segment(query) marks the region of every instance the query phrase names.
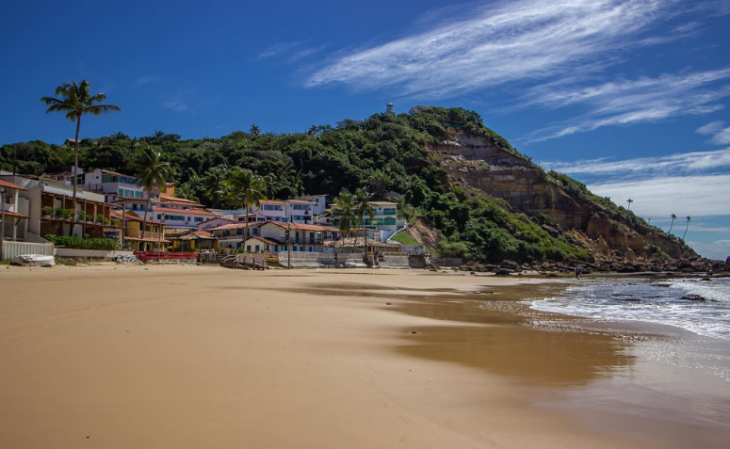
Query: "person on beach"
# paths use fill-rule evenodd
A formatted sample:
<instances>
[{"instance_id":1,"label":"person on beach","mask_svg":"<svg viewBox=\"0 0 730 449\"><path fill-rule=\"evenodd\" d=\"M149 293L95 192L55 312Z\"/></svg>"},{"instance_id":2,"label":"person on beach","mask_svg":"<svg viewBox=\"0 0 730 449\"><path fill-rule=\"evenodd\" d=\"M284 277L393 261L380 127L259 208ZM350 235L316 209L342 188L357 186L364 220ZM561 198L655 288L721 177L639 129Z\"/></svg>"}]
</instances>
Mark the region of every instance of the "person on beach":
<instances>
[{"instance_id":1,"label":"person on beach","mask_svg":"<svg viewBox=\"0 0 730 449\"><path fill-rule=\"evenodd\" d=\"M575 273L576 279L580 279L581 274L581 270L580 267L575 267Z\"/></svg>"}]
</instances>

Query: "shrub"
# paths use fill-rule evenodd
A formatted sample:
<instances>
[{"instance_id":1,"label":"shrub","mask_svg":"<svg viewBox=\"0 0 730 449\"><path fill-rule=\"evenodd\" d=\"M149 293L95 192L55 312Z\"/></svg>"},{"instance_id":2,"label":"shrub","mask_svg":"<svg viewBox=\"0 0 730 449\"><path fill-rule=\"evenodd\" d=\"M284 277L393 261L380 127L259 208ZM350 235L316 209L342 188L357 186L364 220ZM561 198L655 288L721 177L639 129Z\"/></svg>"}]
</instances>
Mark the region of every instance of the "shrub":
<instances>
[{"instance_id":1,"label":"shrub","mask_svg":"<svg viewBox=\"0 0 730 449\"><path fill-rule=\"evenodd\" d=\"M82 239L74 236L57 236L49 234L44 237L56 245L56 246L74 249L105 250L115 250L117 246L117 241L112 239L100 238L86 238Z\"/></svg>"},{"instance_id":2,"label":"shrub","mask_svg":"<svg viewBox=\"0 0 730 449\"><path fill-rule=\"evenodd\" d=\"M68 220L72 219L73 215L73 210L71 209L56 209L54 213L55 214L55 218L60 219Z\"/></svg>"}]
</instances>

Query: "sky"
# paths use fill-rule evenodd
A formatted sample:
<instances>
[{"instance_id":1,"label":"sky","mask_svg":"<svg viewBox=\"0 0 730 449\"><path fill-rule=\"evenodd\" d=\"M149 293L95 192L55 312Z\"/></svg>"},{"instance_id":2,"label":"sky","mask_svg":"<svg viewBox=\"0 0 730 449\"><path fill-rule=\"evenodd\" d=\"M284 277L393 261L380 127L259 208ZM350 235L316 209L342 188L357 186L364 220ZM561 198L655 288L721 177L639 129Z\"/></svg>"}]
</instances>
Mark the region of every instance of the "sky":
<instances>
[{"instance_id":1,"label":"sky","mask_svg":"<svg viewBox=\"0 0 730 449\"><path fill-rule=\"evenodd\" d=\"M417 105L457 106L478 111L489 126L545 167L569 174L597 193L626 206L653 223L682 237L690 215L686 241L706 257L725 259L730 251L730 0L648 0L378 1L365 2L272 0L265 2L204 1L29 1L5 3L0 21L0 81L7 87L0 115L0 144L34 140L60 143L73 135L74 126L57 114L46 115L40 97L52 95L57 85L74 80L88 79L94 93L103 92L122 112L83 120L81 138L107 135L119 131L137 137L160 130L187 138L217 137L258 124L264 132L302 132L314 124L333 124L345 118L364 119L393 102L398 113Z\"/></svg>"}]
</instances>

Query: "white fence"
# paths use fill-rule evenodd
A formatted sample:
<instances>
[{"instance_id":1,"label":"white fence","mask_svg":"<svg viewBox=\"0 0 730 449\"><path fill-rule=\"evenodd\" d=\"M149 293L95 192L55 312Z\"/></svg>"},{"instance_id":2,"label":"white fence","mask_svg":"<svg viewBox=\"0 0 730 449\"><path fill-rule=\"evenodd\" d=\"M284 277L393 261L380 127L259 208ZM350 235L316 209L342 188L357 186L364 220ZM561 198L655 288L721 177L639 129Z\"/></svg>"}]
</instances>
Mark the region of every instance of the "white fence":
<instances>
[{"instance_id":1,"label":"white fence","mask_svg":"<svg viewBox=\"0 0 730 449\"><path fill-rule=\"evenodd\" d=\"M53 255L54 245L50 243L37 243L15 242L6 241L4 242L0 242L3 246L3 258L7 259L11 259L17 256L33 254L44 255Z\"/></svg>"}]
</instances>

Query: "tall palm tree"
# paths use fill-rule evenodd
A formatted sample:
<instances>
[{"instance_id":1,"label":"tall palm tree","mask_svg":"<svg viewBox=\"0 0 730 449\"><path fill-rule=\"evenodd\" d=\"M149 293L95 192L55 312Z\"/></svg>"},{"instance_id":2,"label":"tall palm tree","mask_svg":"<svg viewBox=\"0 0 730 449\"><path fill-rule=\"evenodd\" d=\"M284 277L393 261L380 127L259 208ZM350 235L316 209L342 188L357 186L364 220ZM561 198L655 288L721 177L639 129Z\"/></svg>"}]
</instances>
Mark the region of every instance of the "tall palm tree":
<instances>
[{"instance_id":1,"label":"tall palm tree","mask_svg":"<svg viewBox=\"0 0 730 449\"><path fill-rule=\"evenodd\" d=\"M675 220L677 219L677 215L673 213L672 215L671 213L671 223L670 228L668 232L669 233L671 233Z\"/></svg>"},{"instance_id":2,"label":"tall palm tree","mask_svg":"<svg viewBox=\"0 0 730 449\"><path fill-rule=\"evenodd\" d=\"M173 172L172 166L167 162L163 162L161 158L161 152L149 148L139 148L135 157L131 162L130 167L134 172L136 177L140 178L140 185L144 188L147 193L146 205L143 220L141 238L144 239L146 228L148 211L151 199L151 195L155 188L160 190L164 187L166 180L172 176Z\"/></svg>"},{"instance_id":3,"label":"tall palm tree","mask_svg":"<svg viewBox=\"0 0 730 449\"><path fill-rule=\"evenodd\" d=\"M339 228L343 238L350 234L353 228L357 228L358 224L357 205L357 201L355 195L351 194L347 190L343 190L333 202L333 206L330 210L332 217L339 220Z\"/></svg>"},{"instance_id":4,"label":"tall palm tree","mask_svg":"<svg viewBox=\"0 0 730 449\"><path fill-rule=\"evenodd\" d=\"M261 131L259 126L255 124L253 124L250 128L249 133L254 136L259 136L261 132Z\"/></svg>"},{"instance_id":5,"label":"tall palm tree","mask_svg":"<svg viewBox=\"0 0 730 449\"><path fill-rule=\"evenodd\" d=\"M364 216L367 214L372 223L375 213L374 209L371 203L372 198L372 194L369 193L362 189L357 189L355 192L356 207L355 207L357 218L358 227L360 227L363 223ZM367 231L366 229L365 240L365 250L367 253ZM356 235L356 242L357 240L357 233Z\"/></svg>"},{"instance_id":6,"label":"tall palm tree","mask_svg":"<svg viewBox=\"0 0 730 449\"><path fill-rule=\"evenodd\" d=\"M627 210L631 211L630 210L631 204L635 201L632 199L630 197L627 201L628 205Z\"/></svg>"},{"instance_id":7,"label":"tall palm tree","mask_svg":"<svg viewBox=\"0 0 730 449\"><path fill-rule=\"evenodd\" d=\"M686 218L686 227L685 232L682 238L682 240L684 240L687 234L689 225L692 217L688 216Z\"/></svg>"},{"instance_id":8,"label":"tall palm tree","mask_svg":"<svg viewBox=\"0 0 730 449\"><path fill-rule=\"evenodd\" d=\"M86 80L82 80L79 85L75 81L58 86L55 91L55 95L61 98L47 97L40 98L42 102L49 106L47 113L54 112L58 112L65 113L65 117L76 124L73 178L73 196L74 224L78 222L76 210L77 206L77 189L79 138L81 118L84 114L97 115L122 110L118 106L101 103L107 98L102 92L95 95L91 95L90 90L91 85ZM72 235L74 226L72 226L68 235Z\"/></svg>"},{"instance_id":9,"label":"tall palm tree","mask_svg":"<svg viewBox=\"0 0 730 449\"><path fill-rule=\"evenodd\" d=\"M265 195L266 185L264 178L246 169L237 169L232 170L229 177L225 182L228 192L229 199L238 205L242 205L247 215L250 207L254 207L259 208L261 200L266 199ZM242 247L248 239L250 234L248 222L248 217L246 217L246 228L245 237L242 243Z\"/></svg>"}]
</instances>

